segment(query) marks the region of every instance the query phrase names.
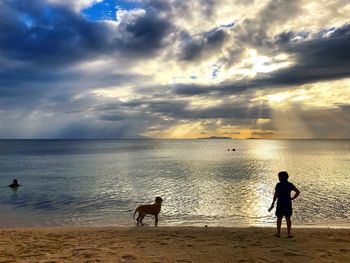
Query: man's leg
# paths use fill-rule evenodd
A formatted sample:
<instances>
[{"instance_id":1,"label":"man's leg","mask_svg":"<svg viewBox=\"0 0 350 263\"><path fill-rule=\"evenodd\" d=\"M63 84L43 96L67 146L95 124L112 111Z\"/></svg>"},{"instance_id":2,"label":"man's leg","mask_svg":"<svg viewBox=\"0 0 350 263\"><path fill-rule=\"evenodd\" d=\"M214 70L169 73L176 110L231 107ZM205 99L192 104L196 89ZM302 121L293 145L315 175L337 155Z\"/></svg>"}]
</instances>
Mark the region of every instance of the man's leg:
<instances>
[{"instance_id":1,"label":"man's leg","mask_svg":"<svg viewBox=\"0 0 350 263\"><path fill-rule=\"evenodd\" d=\"M276 236L280 236L281 228L282 221L282 217L278 217L277 220L277 231Z\"/></svg>"},{"instance_id":2,"label":"man's leg","mask_svg":"<svg viewBox=\"0 0 350 263\"><path fill-rule=\"evenodd\" d=\"M291 231L292 221L291 223L291 218L290 217L286 217L287 229L288 237L292 237Z\"/></svg>"}]
</instances>

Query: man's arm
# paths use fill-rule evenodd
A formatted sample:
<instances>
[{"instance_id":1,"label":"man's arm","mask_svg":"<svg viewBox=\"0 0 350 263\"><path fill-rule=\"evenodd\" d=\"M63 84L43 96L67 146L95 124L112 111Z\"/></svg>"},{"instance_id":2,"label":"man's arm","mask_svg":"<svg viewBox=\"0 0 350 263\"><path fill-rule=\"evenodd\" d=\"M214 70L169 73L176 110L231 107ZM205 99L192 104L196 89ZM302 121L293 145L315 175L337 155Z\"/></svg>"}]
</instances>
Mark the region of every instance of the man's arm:
<instances>
[{"instance_id":1,"label":"man's arm","mask_svg":"<svg viewBox=\"0 0 350 263\"><path fill-rule=\"evenodd\" d=\"M274 194L272 203L269 209L268 210L269 212L273 209L275 201L276 201L278 195L276 189Z\"/></svg>"},{"instance_id":2,"label":"man's arm","mask_svg":"<svg viewBox=\"0 0 350 263\"><path fill-rule=\"evenodd\" d=\"M295 195L290 199L292 200L296 199L299 195L300 193L299 189L298 189L294 186L293 192L294 191L295 191Z\"/></svg>"}]
</instances>

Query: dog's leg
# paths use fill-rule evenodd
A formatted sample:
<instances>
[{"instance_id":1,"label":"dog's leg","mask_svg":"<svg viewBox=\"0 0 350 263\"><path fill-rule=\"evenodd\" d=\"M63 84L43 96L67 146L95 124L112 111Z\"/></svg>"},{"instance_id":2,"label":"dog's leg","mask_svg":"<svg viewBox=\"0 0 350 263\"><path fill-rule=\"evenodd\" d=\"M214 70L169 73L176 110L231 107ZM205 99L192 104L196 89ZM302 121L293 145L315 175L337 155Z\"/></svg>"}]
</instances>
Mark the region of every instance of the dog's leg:
<instances>
[{"instance_id":1,"label":"dog's leg","mask_svg":"<svg viewBox=\"0 0 350 263\"><path fill-rule=\"evenodd\" d=\"M143 227L144 223L141 221L144 219L145 215L141 215L139 222L140 222Z\"/></svg>"},{"instance_id":2,"label":"dog's leg","mask_svg":"<svg viewBox=\"0 0 350 263\"><path fill-rule=\"evenodd\" d=\"M137 225L139 225L140 221L141 215L139 214L136 220L137 220Z\"/></svg>"},{"instance_id":3,"label":"dog's leg","mask_svg":"<svg viewBox=\"0 0 350 263\"><path fill-rule=\"evenodd\" d=\"M155 218L155 226L159 225L158 224L158 215L156 213Z\"/></svg>"}]
</instances>

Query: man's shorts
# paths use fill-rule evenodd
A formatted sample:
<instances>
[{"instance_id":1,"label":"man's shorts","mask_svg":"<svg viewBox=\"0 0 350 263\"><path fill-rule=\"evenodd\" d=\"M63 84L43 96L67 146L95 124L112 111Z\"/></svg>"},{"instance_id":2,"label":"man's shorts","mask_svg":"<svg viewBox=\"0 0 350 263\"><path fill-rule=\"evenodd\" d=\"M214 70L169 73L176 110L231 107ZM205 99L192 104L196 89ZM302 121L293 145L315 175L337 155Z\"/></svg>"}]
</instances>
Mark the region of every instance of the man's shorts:
<instances>
[{"instance_id":1,"label":"man's shorts","mask_svg":"<svg viewBox=\"0 0 350 263\"><path fill-rule=\"evenodd\" d=\"M279 218L282 218L283 216L287 217L291 217L292 215L292 207L290 206L277 206L275 215Z\"/></svg>"}]
</instances>

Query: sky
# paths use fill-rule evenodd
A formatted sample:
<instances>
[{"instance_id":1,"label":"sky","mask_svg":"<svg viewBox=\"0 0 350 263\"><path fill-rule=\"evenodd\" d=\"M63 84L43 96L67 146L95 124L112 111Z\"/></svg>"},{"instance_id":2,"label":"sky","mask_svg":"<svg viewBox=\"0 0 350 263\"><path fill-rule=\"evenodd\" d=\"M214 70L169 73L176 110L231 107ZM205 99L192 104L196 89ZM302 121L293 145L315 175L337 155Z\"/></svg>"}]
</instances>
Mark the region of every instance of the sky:
<instances>
[{"instance_id":1,"label":"sky","mask_svg":"<svg viewBox=\"0 0 350 263\"><path fill-rule=\"evenodd\" d=\"M0 139L24 138L56 139L187 139L211 137L285 139L310 139L314 138L345 139L350 137L350 2L346 0L161 0L0 0Z\"/></svg>"}]
</instances>

